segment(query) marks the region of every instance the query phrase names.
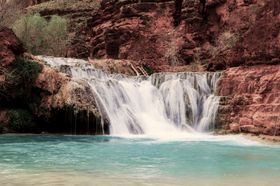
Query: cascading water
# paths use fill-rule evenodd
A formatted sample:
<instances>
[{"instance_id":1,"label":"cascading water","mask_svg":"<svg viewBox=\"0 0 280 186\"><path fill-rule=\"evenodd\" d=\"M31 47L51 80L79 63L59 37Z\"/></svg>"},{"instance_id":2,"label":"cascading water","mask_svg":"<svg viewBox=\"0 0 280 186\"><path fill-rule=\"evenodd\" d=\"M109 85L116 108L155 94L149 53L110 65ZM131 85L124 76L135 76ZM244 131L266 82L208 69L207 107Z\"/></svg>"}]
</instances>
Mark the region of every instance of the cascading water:
<instances>
[{"instance_id":1,"label":"cascading water","mask_svg":"<svg viewBox=\"0 0 280 186\"><path fill-rule=\"evenodd\" d=\"M51 66L58 69L62 72L69 74L75 79L81 79L87 82L91 88L100 111L103 117L109 120L110 126L110 134L117 135L137 134L154 135L171 135L184 132L207 132L214 129L215 118L219 103L219 97L214 95L215 85L221 73L194 73L190 72L182 73L161 73L155 74L149 77L128 77L118 74L109 75L100 70L94 68L84 60L47 57L39 57L44 61Z\"/></svg>"}]
</instances>

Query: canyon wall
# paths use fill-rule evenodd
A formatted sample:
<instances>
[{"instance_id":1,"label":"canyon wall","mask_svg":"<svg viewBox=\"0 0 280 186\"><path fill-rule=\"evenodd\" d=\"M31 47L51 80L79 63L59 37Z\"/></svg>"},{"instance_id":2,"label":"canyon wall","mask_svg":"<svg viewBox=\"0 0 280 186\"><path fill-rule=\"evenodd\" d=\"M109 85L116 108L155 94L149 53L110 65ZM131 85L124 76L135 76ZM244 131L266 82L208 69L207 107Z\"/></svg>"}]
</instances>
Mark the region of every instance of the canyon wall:
<instances>
[{"instance_id":1,"label":"canyon wall","mask_svg":"<svg viewBox=\"0 0 280 186\"><path fill-rule=\"evenodd\" d=\"M218 126L226 131L237 133L241 132L257 134L274 135L280 135L280 65L257 65L259 66L241 67L236 67L226 70L219 82L218 88L219 86L218 94L222 96L218 116L219 119Z\"/></svg>"},{"instance_id":2,"label":"canyon wall","mask_svg":"<svg viewBox=\"0 0 280 186\"><path fill-rule=\"evenodd\" d=\"M37 12L46 17L56 14L69 18L70 22L69 35L71 36L67 56L70 57L100 59L109 65L126 60L131 63L150 68L153 72L176 71L224 71L218 86L218 93L222 98L218 120L218 127L231 132L247 132L257 134L279 135L279 112L280 97L279 92L280 36L280 0L208 0L205 6L205 11L199 0L103 0L99 1L91 0L84 0L61 4L57 0L30 7L28 11ZM2 64L9 64L13 56L3 57ZM7 48L7 43L0 43L5 46L0 52Z\"/></svg>"}]
</instances>

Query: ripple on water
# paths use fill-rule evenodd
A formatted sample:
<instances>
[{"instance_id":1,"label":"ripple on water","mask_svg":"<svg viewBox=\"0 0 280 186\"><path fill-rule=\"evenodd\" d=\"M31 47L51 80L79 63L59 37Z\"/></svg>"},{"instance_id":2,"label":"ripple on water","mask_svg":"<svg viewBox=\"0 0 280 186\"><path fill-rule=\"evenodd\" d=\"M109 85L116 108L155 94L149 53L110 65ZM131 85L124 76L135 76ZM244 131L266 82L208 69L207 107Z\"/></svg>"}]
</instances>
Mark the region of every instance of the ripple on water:
<instances>
[{"instance_id":1,"label":"ripple on water","mask_svg":"<svg viewBox=\"0 0 280 186\"><path fill-rule=\"evenodd\" d=\"M203 136L191 138L170 140L150 139L145 137L139 138L128 138L103 136L54 136L50 135L6 136L0 136L0 185L120 185L231 185L276 185L272 183L279 183L280 167L280 148L276 146L263 145L259 143L253 143L238 136L210 137Z\"/></svg>"}]
</instances>

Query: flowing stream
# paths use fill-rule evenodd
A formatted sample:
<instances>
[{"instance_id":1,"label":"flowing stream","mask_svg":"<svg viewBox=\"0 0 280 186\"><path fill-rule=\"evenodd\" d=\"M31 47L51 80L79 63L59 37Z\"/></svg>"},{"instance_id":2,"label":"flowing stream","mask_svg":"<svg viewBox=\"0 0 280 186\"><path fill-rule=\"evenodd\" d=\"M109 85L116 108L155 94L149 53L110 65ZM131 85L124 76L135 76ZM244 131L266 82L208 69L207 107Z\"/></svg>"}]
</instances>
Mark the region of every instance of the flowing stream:
<instances>
[{"instance_id":1,"label":"flowing stream","mask_svg":"<svg viewBox=\"0 0 280 186\"><path fill-rule=\"evenodd\" d=\"M47 57L41 57L46 63L62 72L69 74L74 79L78 79L87 82L90 86L102 116L108 119L110 124L110 134L117 135L142 134L148 136L162 136L179 135L183 133L208 132L212 131L215 126L215 118L219 103L219 97L214 95L215 87L221 73L212 73L208 72L198 73L187 72L183 73L160 73L147 77L142 76L138 77L129 77L118 74L108 74L100 70L94 68L85 61L76 59L72 59Z\"/></svg>"}]
</instances>

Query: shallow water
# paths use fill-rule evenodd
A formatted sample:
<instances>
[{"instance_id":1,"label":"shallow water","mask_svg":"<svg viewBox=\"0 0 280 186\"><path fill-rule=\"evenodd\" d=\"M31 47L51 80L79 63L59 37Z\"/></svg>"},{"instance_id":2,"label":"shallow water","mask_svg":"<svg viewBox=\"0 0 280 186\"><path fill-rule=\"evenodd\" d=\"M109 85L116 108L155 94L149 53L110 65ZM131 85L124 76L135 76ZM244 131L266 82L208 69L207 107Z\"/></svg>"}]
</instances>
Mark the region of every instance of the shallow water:
<instances>
[{"instance_id":1,"label":"shallow water","mask_svg":"<svg viewBox=\"0 0 280 186\"><path fill-rule=\"evenodd\" d=\"M261 185L277 185L280 181L280 147L266 145L246 140L238 136L225 136L217 137L205 135L195 135L187 136L175 139L149 139L144 136L136 138L130 136L124 137L100 136L78 136L44 135L1 135L0 140L0 185L114 185L188 185L192 186L207 185Z\"/></svg>"}]
</instances>

